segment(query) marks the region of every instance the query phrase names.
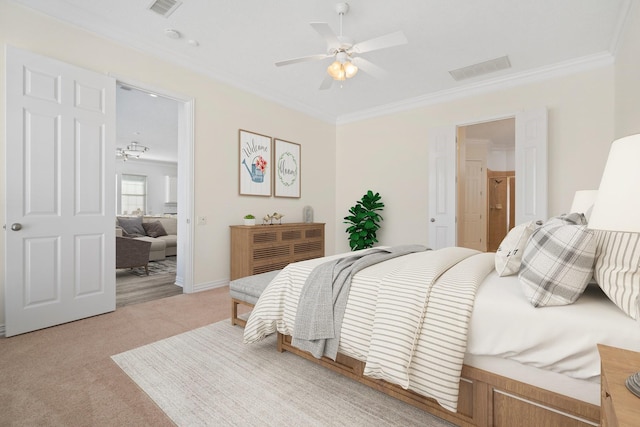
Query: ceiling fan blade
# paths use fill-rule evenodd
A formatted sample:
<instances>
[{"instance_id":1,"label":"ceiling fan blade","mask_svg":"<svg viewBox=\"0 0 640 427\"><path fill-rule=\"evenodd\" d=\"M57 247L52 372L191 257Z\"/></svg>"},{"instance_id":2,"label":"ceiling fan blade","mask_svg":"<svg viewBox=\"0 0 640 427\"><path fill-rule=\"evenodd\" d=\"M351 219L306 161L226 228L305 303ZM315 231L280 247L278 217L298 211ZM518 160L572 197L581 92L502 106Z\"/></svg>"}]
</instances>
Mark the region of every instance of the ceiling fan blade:
<instances>
[{"instance_id":1,"label":"ceiling fan blade","mask_svg":"<svg viewBox=\"0 0 640 427\"><path fill-rule=\"evenodd\" d=\"M340 42L336 35L327 23L310 23L311 26L326 40L328 48L336 48L340 46Z\"/></svg>"},{"instance_id":2,"label":"ceiling fan blade","mask_svg":"<svg viewBox=\"0 0 640 427\"><path fill-rule=\"evenodd\" d=\"M352 61L359 69L372 76L378 79L383 79L389 74L385 70L381 68L367 60L361 57L355 57Z\"/></svg>"},{"instance_id":3,"label":"ceiling fan blade","mask_svg":"<svg viewBox=\"0 0 640 427\"><path fill-rule=\"evenodd\" d=\"M334 80L333 79L329 74L325 74L325 77L321 84L319 88L321 90L325 90L329 89L332 85Z\"/></svg>"},{"instance_id":4,"label":"ceiling fan blade","mask_svg":"<svg viewBox=\"0 0 640 427\"><path fill-rule=\"evenodd\" d=\"M354 52L361 53L392 47L400 45L407 44L408 40L402 31L391 33L386 35L371 39L356 44L349 50Z\"/></svg>"},{"instance_id":5,"label":"ceiling fan blade","mask_svg":"<svg viewBox=\"0 0 640 427\"><path fill-rule=\"evenodd\" d=\"M309 62L311 61L322 60L332 55L322 54L316 54L314 55L313 55L302 57L286 60L280 61L275 63L276 66L282 66L287 65L304 62Z\"/></svg>"}]
</instances>

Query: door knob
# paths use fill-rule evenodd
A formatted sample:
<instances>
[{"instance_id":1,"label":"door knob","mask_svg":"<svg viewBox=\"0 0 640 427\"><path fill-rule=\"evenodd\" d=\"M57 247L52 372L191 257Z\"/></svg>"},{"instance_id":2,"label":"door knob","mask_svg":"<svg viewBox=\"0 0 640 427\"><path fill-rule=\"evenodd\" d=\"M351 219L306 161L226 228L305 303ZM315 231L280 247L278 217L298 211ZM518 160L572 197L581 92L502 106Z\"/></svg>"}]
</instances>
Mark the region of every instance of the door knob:
<instances>
[{"instance_id":1,"label":"door knob","mask_svg":"<svg viewBox=\"0 0 640 427\"><path fill-rule=\"evenodd\" d=\"M16 231L18 231L22 229L22 225L19 223L13 223L11 226L11 230Z\"/></svg>"},{"instance_id":2,"label":"door knob","mask_svg":"<svg viewBox=\"0 0 640 427\"><path fill-rule=\"evenodd\" d=\"M431 218L430 220L431 222L435 222L436 221L435 218Z\"/></svg>"}]
</instances>

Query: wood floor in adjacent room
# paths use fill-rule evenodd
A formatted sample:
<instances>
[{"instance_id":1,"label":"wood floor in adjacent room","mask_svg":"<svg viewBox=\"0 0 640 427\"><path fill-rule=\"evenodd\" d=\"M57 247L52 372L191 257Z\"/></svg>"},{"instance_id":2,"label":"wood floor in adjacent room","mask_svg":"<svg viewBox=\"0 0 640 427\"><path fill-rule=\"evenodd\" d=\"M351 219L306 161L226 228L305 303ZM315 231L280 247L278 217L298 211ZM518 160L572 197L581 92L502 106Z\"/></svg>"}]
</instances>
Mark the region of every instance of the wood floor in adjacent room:
<instances>
[{"instance_id":1,"label":"wood floor in adjacent room","mask_svg":"<svg viewBox=\"0 0 640 427\"><path fill-rule=\"evenodd\" d=\"M171 336L230 317L230 300L228 286L192 294L184 294L119 308L114 312L9 338L0 337L0 426L114 426L135 425L172 426L171 422L146 394L111 360L110 356Z\"/></svg>"},{"instance_id":2,"label":"wood floor in adjacent room","mask_svg":"<svg viewBox=\"0 0 640 427\"><path fill-rule=\"evenodd\" d=\"M175 284L176 278L176 273L142 276L137 276L128 272L127 270L116 270L116 307L120 308L128 305L140 303L182 294L183 288Z\"/></svg>"}]
</instances>

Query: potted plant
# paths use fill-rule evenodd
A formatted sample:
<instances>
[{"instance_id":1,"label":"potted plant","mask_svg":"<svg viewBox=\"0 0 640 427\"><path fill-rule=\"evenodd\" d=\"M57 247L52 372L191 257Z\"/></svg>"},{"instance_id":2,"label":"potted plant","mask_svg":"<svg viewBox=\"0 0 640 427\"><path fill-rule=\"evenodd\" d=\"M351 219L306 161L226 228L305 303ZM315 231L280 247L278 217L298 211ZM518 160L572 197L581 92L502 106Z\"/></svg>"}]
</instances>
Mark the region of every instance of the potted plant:
<instances>
[{"instance_id":1,"label":"potted plant","mask_svg":"<svg viewBox=\"0 0 640 427\"><path fill-rule=\"evenodd\" d=\"M244 225L250 226L255 225L255 216L251 214L248 214L244 216Z\"/></svg>"},{"instance_id":2,"label":"potted plant","mask_svg":"<svg viewBox=\"0 0 640 427\"><path fill-rule=\"evenodd\" d=\"M352 251L368 248L372 247L377 242L376 233L380 227L379 223L383 218L377 213L384 207L384 203L380 202L381 196L369 190L355 205L349 209L350 216L344 217L344 224L351 224L346 230L349 235L349 244Z\"/></svg>"}]
</instances>

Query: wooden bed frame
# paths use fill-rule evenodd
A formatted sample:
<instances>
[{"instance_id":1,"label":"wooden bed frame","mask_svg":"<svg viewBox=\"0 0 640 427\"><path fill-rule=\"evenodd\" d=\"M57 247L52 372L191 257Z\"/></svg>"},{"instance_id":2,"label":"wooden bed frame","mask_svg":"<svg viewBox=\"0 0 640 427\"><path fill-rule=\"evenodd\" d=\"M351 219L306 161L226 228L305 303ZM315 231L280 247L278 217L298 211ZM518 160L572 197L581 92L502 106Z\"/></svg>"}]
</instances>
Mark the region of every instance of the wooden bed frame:
<instances>
[{"instance_id":1,"label":"wooden bed frame","mask_svg":"<svg viewBox=\"0 0 640 427\"><path fill-rule=\"evenodd\" d=\"M510 427L517 426L580 427L600 425L600 407L482 370L464 365L462 372L457 413L449 411L440 406L436 401L382 380L373 379L363 375L364 362L339 354L335 361L325 357L317 359L310 354L291 345L291 337L278 333L278 352L288 351L342 374L350 378L448 421L460 426L477 426L482 427L499 426Z\"/></svg>"}]
</instances>

